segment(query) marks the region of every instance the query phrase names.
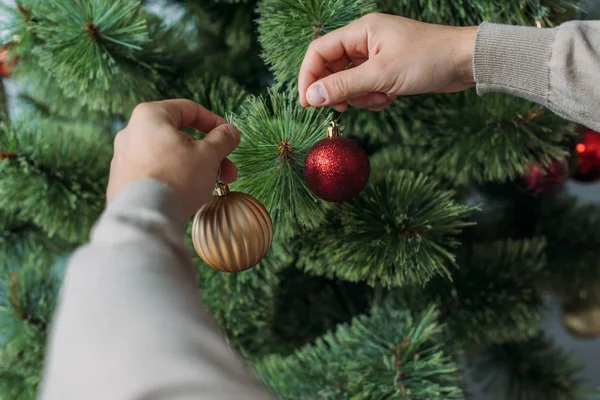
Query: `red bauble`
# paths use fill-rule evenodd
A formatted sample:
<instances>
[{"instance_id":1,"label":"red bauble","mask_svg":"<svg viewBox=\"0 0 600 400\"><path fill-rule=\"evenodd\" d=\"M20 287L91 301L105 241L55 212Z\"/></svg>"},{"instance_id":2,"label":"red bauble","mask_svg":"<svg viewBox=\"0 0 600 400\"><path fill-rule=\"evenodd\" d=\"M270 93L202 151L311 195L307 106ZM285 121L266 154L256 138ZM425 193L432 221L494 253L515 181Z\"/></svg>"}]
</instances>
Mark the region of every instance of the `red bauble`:
<instances>
[{"instance_id":1,"label":"red bauble","mask_svg":"<svg viewBox=\"0 0 600 400\"><path fill-rule=\"evenodd\" d=\"M531 165L528 170L523 179L527 190L532 193L537 194L547 194L558 190L563 186L568 176L568 168L567 163L563 160L554 159L548 166L535 165Z\"/></svg>"},{"instance_id":2,"label":"red bauble","mask_svg":"<svg viewBox=\"0 0 600 400\"><path fill-rule=\"evenodd\" d=\"M351 139L341 136L339 129L333 121L327 131L327 138L321 140L314 145L307 154L304 166L304 177L308 186L314 194L324 200L331 202L341 202L349 200L360 193L365 187L368 181L370 172L370 163L367 153L356 143Z\"/></svg>"},{"instance_id":3,"label":"red bauble","mask_svg":"<svg viewBox=\"0 0 600 400\"><path fill-rule=\"evenodd\" d=\"M600 133L587 128L583 133L579 142L575 147L575 155L577 158L577 166L572 178L581 182L593 182L600 179Z\"/></svg>"},{"instance_id":4,"label":"red bauble","mask_svg":"<svg viewBox=\"0 0 600 400\"><path fill-rule=\"evenodd\" d=\"M10 75L18 60L18 57L13 57L9 59L8 54L9 49L11 45L9 45L3 48L0 48L0 78L8 78Z\"/></svg>"}]
</instances>

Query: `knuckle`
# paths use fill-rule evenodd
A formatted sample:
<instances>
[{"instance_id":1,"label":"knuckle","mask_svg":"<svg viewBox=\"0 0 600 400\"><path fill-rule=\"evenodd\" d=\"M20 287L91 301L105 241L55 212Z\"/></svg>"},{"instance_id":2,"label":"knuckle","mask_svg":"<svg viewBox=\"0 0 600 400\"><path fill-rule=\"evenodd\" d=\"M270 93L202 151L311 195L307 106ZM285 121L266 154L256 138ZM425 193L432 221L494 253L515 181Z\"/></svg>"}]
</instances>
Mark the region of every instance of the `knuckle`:
<instances>
[{"instance_id":1,"label":"knuckle","mask_svg":"<svg viewBox=\"0 0 600 400\"><path fill-rule=\"evenodd\" d=\"M349 90L349 86L346 78L342 75L343 76L337 76L331 79L329 85L329 89L330 93L337 97L338 96L346 96ZM340 75L342 74L337 74Z\"/></svg>"},{"instance_id":2,"label":"knuckle","mask_svg":"<svg viewBox=\"0 0 600 400\"><path fill-rule=\"evenodd\" d=\"M368 25L374 23L380 19L383 14L382 14L378 12L372 12L363 16L360 20Z\"/></svg>"},{"instance_id":3,"label":"knuckle","mask_svg":"<svg viewBox=\"0 0 600 400\"><path fill-rule=\"evenodd\" d=\"M147 102L143 102L141 103L140 103L133 109L132 116L138 117L139 116L145 116L151 114L155 107L152 103Z\"/></svg>"}]
</instances>

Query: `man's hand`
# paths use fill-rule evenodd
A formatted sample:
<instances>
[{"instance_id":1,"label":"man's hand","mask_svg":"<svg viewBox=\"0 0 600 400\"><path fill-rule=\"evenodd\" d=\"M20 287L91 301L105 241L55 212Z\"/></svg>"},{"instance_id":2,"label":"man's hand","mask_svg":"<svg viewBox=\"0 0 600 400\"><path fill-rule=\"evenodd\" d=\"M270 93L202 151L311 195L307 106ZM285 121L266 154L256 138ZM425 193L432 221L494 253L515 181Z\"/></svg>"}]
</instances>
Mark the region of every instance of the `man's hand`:
<instances>
[{"instance_id":1,"label":"man's hand","mask_svg":"<svg viewBox=\"0 0 600 400\"><path fill-rule=\"evenodd\" d=\"M240 138L239 131L222 118L210 112L201 106L189 100L169 100L157 102L140 104L134 110L127 127L117 134L114 143L114 152L107 191L107 202L111 202L123 188L134 181L152 178L165 183L175 189L180 196L185 216L190 217L205 203L209 200L216 181L219 168L221 168L221 180L227 183L234 181L237 175L237 168L227 158L239 144ZM208 134L203 140L197 140L179 130L188 127Z\"/></svg>"},{"instance_id":2,"label":"man's hand","mask_svg":"<svg viewBox=\"0 0 600 400\"><path fill-rule=\"evenodd\" d=\"M464 90L474 86L472 63L477 27L454 27L428 24L397 16L373 13L313 41L308 48L299 75L299 90L300 102L304 107L313 106L317 107L330 106L343 112L349 104L355 107L381 111L391 104L398 95L408 95L432 92L452 92Z\"/></svg>"}]
</instances>

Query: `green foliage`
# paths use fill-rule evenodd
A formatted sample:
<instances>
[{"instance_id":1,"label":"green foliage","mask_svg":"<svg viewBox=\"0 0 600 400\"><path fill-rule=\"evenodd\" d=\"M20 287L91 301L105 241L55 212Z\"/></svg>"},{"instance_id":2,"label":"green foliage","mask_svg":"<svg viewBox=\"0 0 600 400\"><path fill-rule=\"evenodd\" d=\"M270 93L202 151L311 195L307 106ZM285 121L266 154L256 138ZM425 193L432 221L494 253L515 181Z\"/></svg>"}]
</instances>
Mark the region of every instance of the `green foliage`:
<instances>
[{"instance_id":1,"label":"green foliage","mask_svg":"<svg viewBox=\"0 0 600 400\"><path fill-rule=\"evenodd\" d=\"M232 117L232 123L241 131L241 144L230 158L237 164L240 179L232 186L237 190L249 193L263 203L271 214L276 234L287 238L300 229L314 229L325 217L325 203L319 200L310 192L303 179L303 167L306 154L313 144L324 137L331 115L322 116L314 109L303 109L292 95L278 94L270 91L267 97L250 97L242 106L240 113Z\"/></svg>"},{"instance_id":2,"label":"green foliage","mask_svg":"<svg viewBox=\"0 0 600 400\"><path fill-rule=\"evenodd\" d=\"M0 132L0 149L13 154L0 162L0 190L3 194L0 198L0 208L16 215L18 219L31 222L42 229L51 237L55 236L73 243L80 243L87 240L87 234L104 207L104 195L112 151L110 137L105 134L101 136L91 125L55 123L42 119L36 119L33 114L30 121L26 118L10 127L4 126Z\"/></svg>"},{"instance_id":3,"label":"green foliage","mask_svg":"<svg viewBox=\"0 0 600 400\"><path fill-rule=\"evenodd\" d=\"M0 399L34 399L37 387L41 379L47 334L52 314L54 310L60 283L60 277L53 268L54 262L48 256L43 248L39 247L34 251L30 251L22 260L19 266L7 264L7 259L1 260L0 297Z\"/></svg>"},{"instance_id":4,"label":"green foliage","mask_svg":"<svg viewBox=\"0 0 600 400\"><path fill-rule=\"evenodd\" d=\"M44 231L29 221L19 219L16 215L19 212L11 213L0 209L0 259L12 258L23 252L27 252L39 246L43 248L49 253L55 253L67 250L68 244L63 241L55 239L50 239Z\"/></svg>"},{"instance_id":5,"label":"green foliage","mask_svg":"<svg viewBox=\"0 0 600 400\"><path fill-rule=\"evenodd\" d=\"M275 76L276 81L281 85L294 85L306 50L311 41L329 32L346 25L365 14L375 10L375 4L373 0L355 0L350 2L343 0L308 0L304 1L288 0L261 0L257 8L260 17L257 22L258 24L259 40L263 50L262 56L268 66Z\"/></svg>"},{"instance_id":6,"label":"green foliage","mask_svg":"<svg viewBox=\"0 0 600 400\"><path fill-rule=\"evenodd\" d=\"M450 268L456 263L453 251L459 244L457 237L462 228L469 225L466 219L473 208L455 203L452 191L441 190L437 183L424 175L405 170L397 172L391 171L384 178L374 179L358 197L340 206L335 212L340 222L326 225L310 235L314 238L312 246L307 246L302 256L303 266L306 272L330 277L335 276L352 282L365 281L372 285L379 283L387 287L424 283L438 275L450 277Z\"/></svg>"},{"instance_id":7,"label":"green foliage","mask_svg":"<svg viewBox=\"0 0 600 400\"><path fill-rule=\"evenodd\" d=\"M532 26L537 21L541 21L547 26L552 26L558 17L576 8L576 2L569 0L513 0L509 1L501 0L455 0L451 1L443 0L378 0L378 8L384 12L395 14L425 22L464 26L477 25L484 21L507 24Z\"/></svg>"},{"instance_id":8,"label":"green foliage","mask_svg":"<svg viewBox=\"0 0 600 400\"><path fill-rule=\"evenodd\" d=\"M541 239L519 240L521 241L508 240L469 246L461 249L458 261L459 268L452 271L452 283L438 278L427 285L426 290L430 298L440 306L441 320L447 324L448 331L454 340L464 344L495 343L524 340L538 333L544 299L541 289L545 264L545 241Z\"/></svg>"},{"instance_id":9,"label":"green foliage","mask_svg":"<svg viewBox=\"0 0 600 400\"><path fill-rule=\"evenodd\" d=\"M390 171L408 170L418 174L433 175L435 163L422 148L416 146L404 145L386 147L370 158L371 170L371 177L375 180L382 178Z\"/></svg>"},{"instance_id":10,"label":"green foliage","mask_svg":"<svg viewBox=\"0 0 600 400\"><path fill-rule=\"evenodd\" d=\"M62 0L51 2L37 2L31 9L32 16L35 20L34 29L35 34L41 43L33 48L33 52L39 59L39 66L54 78L67 97L75 97L81 102L96 110L119 112L133 108L138 102L159 98L159 92L156 85L159 78L154 68L138 58L139 53L150 41L146 17L140 6L140 1L122 0L108 2L101 0Z\"/></svg>"},{"instance_id":11,"label":"green foliage","mask_svg":"<svg viewBox=\"0 0 600 400\"><path fill-rule=\"evenodd\" d=\"M258 375L283 399L390 399L407 397L416 400L463 399L464 395L459 387L458 369L455 363L445 352L440 340L442 329L436 322L437 315L434 309L428 309L418 316L399 310L388 304L373 307L370 315L357 316L350 325L341 325L333 332L328 333L316 341L314 345L308 345L288 357L272 356L266 358L257 365Z\"/></svg>"},{"instance_id":12,"label":"green foliage","mask_svg":"<svg viewBox=\"0 0 600 400\"><path fill-rule=\"evenodd\" d=\"M491 394L494 400L532 399L549 400L571 400L588 398L594 393L588 389L578 377L581 367L575 364L573 360L561 350L554 347L553 343L542 335L522 342L516 342L490 346L473 365L475 378L483 383L487 392Z\"/></svg>"},{"instance_id":13,"label":"green foliage","mask_svg":"<svg viewBox=\"0 0 600 400\"><path fill-rule=\"evenodd\" d=\"M574 197L565 195L553 198L549 198L538 208L536 217L536 232L546 237L548 244L546 252L548 261L546 268L549 274L550 282L555 290L562 290L568 281L570 287L586 286L591 282L600 282L600 233L598 229L600 222L600 207L596 204L579 204Z\"/></svg>"},{"instance_id":14,"label":"green foliage","mask_svg":"<svg viewBox=\"0 0 600 400\"><path fill-rule=\"evenodd\" d=\"M189 92L189 98L194 101L202 105L209 110L218 115L228 118L232 113L236 113L240 108L245 98L248 94L244 88L231 78L223 76L219 77L207 73L200 77L186 81L186 88Z\"/></svg>"},{"instance_id":15,"label":"green foliage","mask_svg":"<svg viewBox=\"0 0 600 400\"><path fill-rule=\"evenodd\" d=\"M347 135L355 137L361 141L366 143L368 147L379 147L401 142L410 135L412 127L411 121L410 110L411 102L406 98L402 98L397 100L389 107L385 110L380 112L373 112L369 110L361 109L349 108L342 114L341 121L344 126L344 130Z\"/></svg>"},{"instance_id":16,"label":"green foliage","mask_svg":"<svg viewBox=\"0 0 600 400\"><path fill-rule=\"evenodd\" d=\"M502 182L522 176L529 163L549 164L552 157L561 159L569 152L564 143L573 133L573 125L547 110L542 109L530 102L501 94L488 94L479 98L473 90L457 94L431 96L429 102L423 101L419 107L411 141L426 146L431 158L436 160L436 172L459 184L466 184L473 181L482 182L498 181Z\"/></svg>"}]
</instances>

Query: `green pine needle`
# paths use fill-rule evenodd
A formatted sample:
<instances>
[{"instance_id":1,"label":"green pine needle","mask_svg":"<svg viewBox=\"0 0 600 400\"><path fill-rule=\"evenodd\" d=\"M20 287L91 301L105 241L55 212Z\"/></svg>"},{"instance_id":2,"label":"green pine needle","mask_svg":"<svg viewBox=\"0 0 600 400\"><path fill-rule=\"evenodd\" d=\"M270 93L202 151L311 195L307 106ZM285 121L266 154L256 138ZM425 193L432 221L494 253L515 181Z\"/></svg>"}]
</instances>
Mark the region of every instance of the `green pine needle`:
<instances>
[{"instance_id":1,"label":"green pine needle","mask_svg":"<svg viewBox=\"0 0 600 400\"><path fill-rule=\"evenodd\" d=\"M463 227L470 225L466 219L473 208L455 203L452 192L440 189L437 183L424 175L403 170L398 172L391 171L383 179L374 179L358 197L342 205L335 211L341 223L327 225L312 235L314 244L304 249L301 260L305 270L310 273L327 276L334 276L354 282L365 281L372 285L379 283L387 287L424 283L438 275L450 277L450 267L455 265L454 249L459 245L457 237Z\"/></svg>"},{"instance_id":2,"label":"green pine needle","mask_svg":"<svg viewBox=\"0 0 600 400\"><path fill-rule=\"evenodd\" d=\"M259 40L263 49L262 56L266 63L274 74L277 82L281 85L294 85L306 50L311 41L329 32L346 25L366 14L375 10L375 4L373 0L357 0L349 2L345 0L262 0L259 4L257 9L260 16L258 23Z\"/></svg>"},{"instance_id":3,"label":"green pine needle","mask_svg":"<svg viewBox=\"0 0 600 400\"><path fill-rule=\"evenodd\" d=\"M45 248L39 247L34 251L29 252L22 260L20 265L9 264L7 259L0 259L0 399L16 399L33 400L37 391L37 387L41 380L48 331L58 295L61 277L54 267L54 262L46 253Z\"/></svg>"},{"instance_id":4,"label":"green pine needle","mask_svg":"<svg viewBox=\"0 0 600 400\"><path fill-rule=\"evenodd\" d=\"M370 315L357 316L350 325L341 325L334 331L317 340L314 345L308 345L288 357L274 356L267 357L257 365L258 375L283 399L347 399L360 400L409 398L415 400L465 399L459 384L458 368L450 356L446 354L441 343L442 328L436 323L437 314L432 307L415 317L388 304L374 307Z\"/></svg>"},{"instance_id":5,"label":"green pine needle","mask_svg":"<svg viewBox=\"0 0 600 400\"><path fill-rule=\"evenodd\" d=\"M378 8L384 12L395 14L425 22L464 26L477 25L484 21L507 24L532 26L537 21L541 21L547 26L551 26L567 13L577 10L577 3L570 0L513 0L509 1L499 0L378 0Z\"/></svg>"},{"instance_id":6,"label":"green pine needle","mask_svg":"<svg viewBox=\"0 0 600 400\"><path fill-rule=\"evenodd\" d=\"M476 380L481 381L493 400L535 399L546 400L575 400L584 399L599 398L600 393L587 388L578 376L582 368L560 349L554 347L552 341L543 336L539 336L526 341L491 346L484 351L479 359L474 363L473 368Z\"/></svg>"},{"instance_id":7,"label":"green pine needle","mask_svg":"<svg viewBox=\"0 0 600 400\"><path fill-rule=\"evenodd\" d=\"M55 79L67 97L75 97L81 102L96 110L121 112L125 109L129 110L139 102L159 98L154 69L137 58L137 54L150 42L145 15L141 10L140 1L122 0L111 1L97 0L58 0L50 3L40 2L32 8L32 12L37 21L33 30L42 43L33 49L34 54L39 57L40 67Z\"/></svg>"},{"instance_id":8,"label":"green pine needle","mask_svg":"<svg viewBox=\"0 0 600 400\"><path fill-rule=\"evenodd\" d=\"M58 253L67 250L70 246L67 242L57 239L50 239L45 232L30 221L22 220L16 216L20 213L18 209L13 213L8 212L0 209L0 259L16 257L20 254L26 253L39 246L45 249L46 252L53 253Z\"/></svg>"},{"instance_id":9,"label":"green pine needle","mask_svg":"<svg viewBox=\"0 0 600 400\"><path fill-rule=\"evenodd\" d=\"M451 283L446 280L436 279L426 286L426 290L430 297L439 304L442 321L448 325L448 331L456 341L467 344L482 343L488 344L528 339L538 332L545 297L542 293L545 262L545 241L541 239L529 239L517 241L509 240L483 244L477 244L468 248L462 248L458 260L459 268L453 271Z\"/></svg>"},{"instance_id":10,"label":"green pine needle","mask_svg":"<svg viewBox=\"0 0 600 400\"><path fill-rule=\"evenodd\" d=\"M87 240L87 236L91 227L102 211L105 203L104 196L112 152L110 135L100 134L91 125L56 123L33 116L35 122L25 119L9 128L5 126L0 132L0 149L13 155L0 162L0 190L3 194L0 198L0 209L17 214L19 219L31 222L42 229L50 236L60 238L72 243L81 243Z\"/></svg>"},{"instance_id":11,"label":"green pine needle","mask_svg":"<svg viewBox=\"0 0 600 400\"><path fill-rule=\"evenodd\" d=\"M191 79L186 81L186 88L189 93L189 98L216 114L226 118L231 114L238 112L244 100L248 94L244 88L234 80L225 76L218 77L211 74L207 73L202 76Z\"/></svg>"},{"instance_id":12,"label":"green pine needle","mask_svg":"<svg viewBox=\"0 0 600 400\"><path fill-rule=\"evenodd\" d=\"M545 198L542 204L537 211L537 233L546 236L548 243L546 252L548 261L546 269L553 288L562 292L568 282L570 287L586 286L593 282L600 282L600 232L598 228L600 224L600 206L596 204L582 204L573 196L564 195L564 196Z\"/></svg>"},{"instance_id":13,"label":"green pine needle","mask_svg":"<svg viewBox=\"0 0 600 400\"><path fill-rule=\"evenodd\" d=\"M413 131L411 140L416 145L423 145L432 159L436 160L436 170L439 174L460 185L468 183L474 180L480 182L498 181L503 182L523 175L529 164L537 162L548 165L552 158L562 159L569 153L564 141L573 135L573 125L554 114L527 101L502 94L488 94L480 98L473 90L449 95L434 95L420 105L414 113L418 118Z\"/></svg>"},{"instance_id":14,"label":"green pine needle","mask_svg":"<svg viewBox=\"0 0 600 400\"><path fill-rule=\"evenodd\" d=\"M269 92L268 97L250 97L243 105L239 115L234 115L231 122L241 131L241 144L230 158L238 166L239 178L232 187L237 190L249 193L263 203L271 215L277 235L288 237L301 229L313 229L325 218L326 205L312 194L303 180L303 167L306 154L313 144L324 137L331 115L322 116L314 109L303 109L291 95Z\"/></svg>"}]
</instances>

